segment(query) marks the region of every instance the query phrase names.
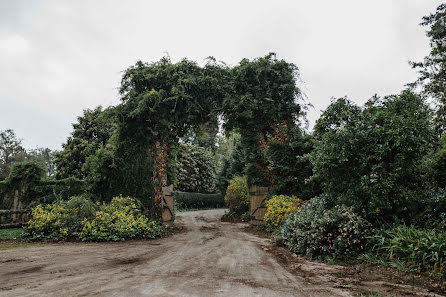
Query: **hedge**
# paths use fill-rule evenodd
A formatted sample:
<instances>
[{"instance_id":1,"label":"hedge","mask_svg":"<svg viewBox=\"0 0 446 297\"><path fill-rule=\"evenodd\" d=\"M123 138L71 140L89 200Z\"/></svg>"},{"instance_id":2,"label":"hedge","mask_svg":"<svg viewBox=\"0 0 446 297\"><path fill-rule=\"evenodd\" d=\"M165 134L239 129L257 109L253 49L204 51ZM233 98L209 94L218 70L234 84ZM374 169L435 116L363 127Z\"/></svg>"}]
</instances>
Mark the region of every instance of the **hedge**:
<instances>
[{"instance_id":1,"label":"hedge","mask_svg":"<svg viewBox=\"0 0 446 297\"><path fill-rule=\"evenodd\" d=\"M224 199L223 195L219 194L204 194L200 193L186 192L174 191L173 193L175 201L176 207L179 209L195 209L216 208L220 208L224 207Z\"/></svg>"},{"instance_id":2,"label":"hedge","mask_svg":"<svg viewBox=\"0 0 446 297\"><path fill-rule=\"evenodd\" d=\"M69 197L81 194L85 192L85 188L84 181L76 178L68 178L60 180L44 179L42 169L34 162L21 162L13 165L10 174L6 180L0 182L0 209L12 209L15 197L18 193L18 202L21 202L21 206L26 208L34 206L40 203L48 203L53 202L59 199L68 199Z\"/></svg>"}]
</instances>

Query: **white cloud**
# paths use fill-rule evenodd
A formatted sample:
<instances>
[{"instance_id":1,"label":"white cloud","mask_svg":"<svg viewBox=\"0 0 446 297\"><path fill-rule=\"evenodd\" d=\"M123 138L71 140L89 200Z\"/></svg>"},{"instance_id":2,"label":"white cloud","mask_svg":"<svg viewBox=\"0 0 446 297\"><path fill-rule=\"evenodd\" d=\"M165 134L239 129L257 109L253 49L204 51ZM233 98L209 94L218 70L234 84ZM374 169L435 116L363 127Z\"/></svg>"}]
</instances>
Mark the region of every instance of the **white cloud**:
<instances>
[{"instance_id":1,"label":"white cloud","mask_svg":"<svg viewBox=\"0 0 446 297\"><path fill-rule=\"evenodd\" d=\"M31 47L29 41L22 36L18 34L8 34L4 36L0 36L0 57L3 56L8 58L17 56L21 56L30 52Z\"/></svg>"}]
</instances>

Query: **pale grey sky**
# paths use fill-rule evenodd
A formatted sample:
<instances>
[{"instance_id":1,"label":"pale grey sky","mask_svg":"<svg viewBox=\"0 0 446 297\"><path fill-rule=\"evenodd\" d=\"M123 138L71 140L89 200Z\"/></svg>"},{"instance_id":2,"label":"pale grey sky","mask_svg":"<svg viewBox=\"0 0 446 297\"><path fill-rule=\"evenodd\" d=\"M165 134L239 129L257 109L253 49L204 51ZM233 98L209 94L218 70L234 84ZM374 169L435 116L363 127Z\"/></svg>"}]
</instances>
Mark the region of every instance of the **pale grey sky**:
<instances>
[{"instance_id":1,"label":"pale grey sky","mask_svg":"<svg viewBox=\"0 0 446 297\"><path fill-rule=\"evenodd\" d=\"M0 130L11 128L23 139L27 149L39 146L59 149L72 130L71 125L84 109L117 104L119 100L117 89L120 83L121 71L140 59L147 62L159 60L167 52L175 62L184 57L202 63L206 57L212 56L231 65L238 63L243 58L254 58L275 51L279 57L294 63L300 68L302 82L301 87L314 107L308 114L311 126L333 97L347 96L360 105L374 94L385 95L399 93L406 83L414 81L418 74L408 66L408 61L422 59L429 51L428 40L420 23L421 17L435 11L441 0L354 0L226 1L191 1L53 0L43 1L0 0Z\"/></svg>"}]
</instances>

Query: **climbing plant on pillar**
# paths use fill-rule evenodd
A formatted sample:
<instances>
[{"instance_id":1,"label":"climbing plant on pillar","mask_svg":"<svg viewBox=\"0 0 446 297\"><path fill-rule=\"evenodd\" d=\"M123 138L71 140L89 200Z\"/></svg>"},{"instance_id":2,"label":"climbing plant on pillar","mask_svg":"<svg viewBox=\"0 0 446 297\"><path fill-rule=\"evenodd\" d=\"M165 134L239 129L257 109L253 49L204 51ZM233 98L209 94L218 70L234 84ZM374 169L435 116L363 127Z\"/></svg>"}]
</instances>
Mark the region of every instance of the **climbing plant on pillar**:
<instances>
[{"instance_id":1,"label":"climbing plant on pillar","mask_svg":"<svg viewBox=\"0 0 446 297\"><path fill-rule=\"evenodd\" d=\"M236 128L240 131L242 143L246 153L247 166L246 171L249 185L270 186L272 182L266 159L266 152L269 147L269 139L278 137L277 132L280 126L280 132L287 131L286 127L295 125L303 111L298 101L301 93L297 85L299 75L297 66L282 60L278 60L273 52L266 56L252 60L244 59L236 66L231 69L232 87L230 94L225 98L222 108L225 129L230 130ZM285 142L287 137L279 136Z\"/></svg>"},{"instance_id":2,"label":"climbing plant on pillar","mask_svg":"<svg viewBox=\"0 0 446 297\"><path fill-rule=\"evenodd\" d=\"M174 64L167 56L156 63L144 63L140 61L126 70L123 76L120 92L122 96L122 104L120 110L118 143L120 138L126 138L128 143L137 145L143 143L140 153L147 154L153 163L153 173L149 181L153 189L154 207L158 208L162 193L162 188L167 178L166 173L168 168L170 148L178 144L178 139L182 137L192 128L209 121L217 115L217 110L223 97L227 93L228 71L226 67L217 63L211 58L203 68L193 62L186 59ZM134 133L126 127L134 127L143 133Z\"/></svg>"}]
</instances>

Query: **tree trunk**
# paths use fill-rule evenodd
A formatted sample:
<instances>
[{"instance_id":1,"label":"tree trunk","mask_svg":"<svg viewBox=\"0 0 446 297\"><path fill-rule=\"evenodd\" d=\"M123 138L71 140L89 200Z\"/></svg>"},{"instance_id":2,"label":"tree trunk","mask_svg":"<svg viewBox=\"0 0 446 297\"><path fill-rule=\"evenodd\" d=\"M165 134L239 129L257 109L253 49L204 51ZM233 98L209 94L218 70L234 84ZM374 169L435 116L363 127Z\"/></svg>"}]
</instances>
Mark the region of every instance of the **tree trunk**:
<instances>
[{"instance_id":1,"label":"tree trunk","mask_svg":"<svg viewBox=\"0 0 446 297\"><path fill-rule=\"evenodd\" d=\"M154 192L154 208L159 216L161 214L161 207L162 197L163 193L162 188L167 182L167 175L166 173L168 157L168 147L167 142L163 139L155 141L154 159L153 157L154 163L154 173L152 177L152 184Z\"/></svg>"}]
</instances>

